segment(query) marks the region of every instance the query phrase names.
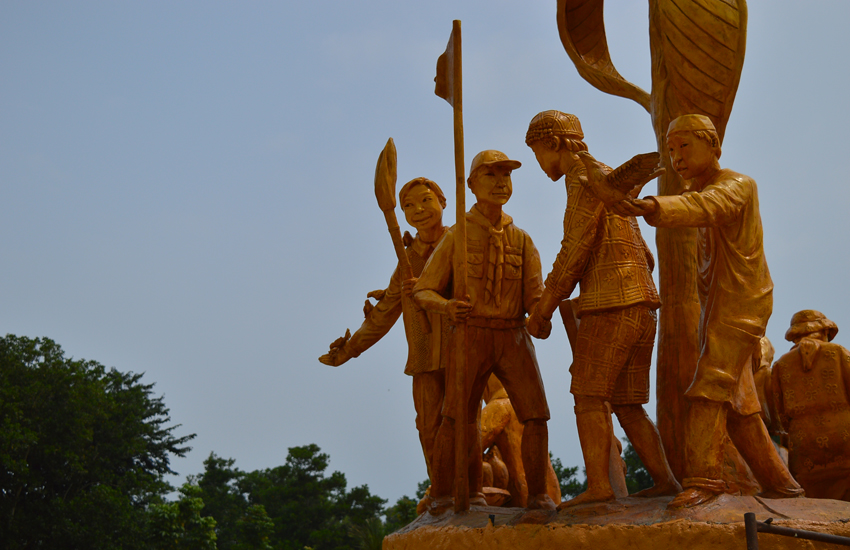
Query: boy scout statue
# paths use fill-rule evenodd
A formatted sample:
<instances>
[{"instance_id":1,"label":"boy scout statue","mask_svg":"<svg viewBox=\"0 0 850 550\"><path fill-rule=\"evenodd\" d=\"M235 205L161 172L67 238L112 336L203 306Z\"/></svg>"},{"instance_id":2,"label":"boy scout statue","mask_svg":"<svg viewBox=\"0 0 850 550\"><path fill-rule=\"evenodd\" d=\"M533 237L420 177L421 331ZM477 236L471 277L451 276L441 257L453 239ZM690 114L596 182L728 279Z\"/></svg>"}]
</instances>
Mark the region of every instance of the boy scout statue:
<instances>
[{"instance_id":1,"label":"boy scout statue","mask_svg":"<svg viewBox=\"0 0 850 550\"><path fill-rule=\"evenodd\" d=\"M805 490L808 497L850 501L850 351L832 341L838 331L837 325L820 312L813 310L803 310L793 315L790 327L784 337L795 345L775 363L772 370L772 388L778 421L789 442L789 469Z\"/></svg>"},{"instance_id":2,"label":"boy scout statue","mask_svg":"<svg viewBox=\"0 0 850 550\"><path fill-rule=\"evenodd\" d=\"M714 125L707 116L685 115L672 120L667 131L668 150L672 167L690 184L690 191L677 196L660 196L622 201L618 206L622 212L644 216L648 224L658 227L699 227L697 246L699 267L698 290L701 306L699 343L701 351L693 381L685 394L690 405L686 421L686 477L681 484L686 488L667 507L674 508L695 506L722 493L736 491L722 479L722 440L724 427L762 487L762 495L771 498L799 497L805 494L780 458L759 415L760 407L753 379L751 362L772 311L772 283L763 249L763 236L756 183L751 177L719 167L720 145Z\"/></svg>"},{"instance_id":3,"label":"boy scout statue","mask_svg":"<svg viewBox=\"0 0 850 550\"><path fill-rule=\"evenodd\" d=\"M471 505L486 504L482 490L482 455L477 418L483 392L491 373L499 378L507 391L519 420L523 423L522 458L526 474L529 495L528 508L554 510L555 504L546 492L546 474L548 463L548 407L533 345L525 327L525 315L534 309L542 291L542 281L539 255L530 237L512 223L512 218L501 211L512 195L511 171L522 165L499 151L487 150L476 155L472 163L467 185L478 200L466 215L469 301L447 299L442 296L452 280L455 239L453 229L449 230L430 258L414 289L414 299L426 310L444 314L453 322L466 319L468 344L467 353L468 425L456 428L469 430L469 488ZM452 506L452 486L454 478L454 404L465 397L457 395L451 383L447 390L442 422L438 435L432 469L431 495L435 500L430 511L436 515Z\"/></svg>"},{"instance_id":4,"label":"boy scout statue","mask_svg":"<svg viewBox=\"0 0 850 550\"><path fill-rule=\"evenodd\" d=\"M318 359L323 363L332 366L339 366L353 357L357 357L383 337L402 314L409 351L404 374L412 376L413 398L416 414L416 424L428 472L431 477L434 441L441 421L441 413L445 389L444 349L447 341L445 332L448 325L442 322L442 316L434 314L428 315L432 331L422 326L410 294L416 280L401 281L401 269L396 269L386 290L371 292L368 296L378 298L377 304L369 310L362 325L349 339L348 334L333 343L329 352ZM408 243L406 250L414 276L418 276L435 247L448 230L442 223L442 214L446 199L440 187L433 181L419 177L405 184L399 192L399 200L408 223L417 230L417 236L411 240L409 234L404 235Z\"/></svg>"},{"instance_id":5,"label":"boy scout statue","mask_svg":"<svg viewBox=\"0 0 850 550\"><path fill-rule=\"evenodd\" d=\"M579 120L573 115L555 111L544 111L535 116L529 126L525 141L534 152L540 166L554 182L564 176L568 194L562 244L536 309L529 318L528 329L534 337L545 338L550 330L552 314L580 283L577 317L581 317L573 355L571 392L574 396L577 428L585 462L588 490L558 507L611 500L616 497L609 480L609 462L612 434L608 402L655 483L654 487L639 492L636 496L650 497L676 494L682 490L669 468L658 431L642 407L649 399L649 376L656 326L656 310L661 304L651 276L654 260L642 237L635 218L614 213L588 187L586 167L579 154L587 150ZM612 172L607 166L601 165L602 176Z\"/></svg>"}]
</instances>

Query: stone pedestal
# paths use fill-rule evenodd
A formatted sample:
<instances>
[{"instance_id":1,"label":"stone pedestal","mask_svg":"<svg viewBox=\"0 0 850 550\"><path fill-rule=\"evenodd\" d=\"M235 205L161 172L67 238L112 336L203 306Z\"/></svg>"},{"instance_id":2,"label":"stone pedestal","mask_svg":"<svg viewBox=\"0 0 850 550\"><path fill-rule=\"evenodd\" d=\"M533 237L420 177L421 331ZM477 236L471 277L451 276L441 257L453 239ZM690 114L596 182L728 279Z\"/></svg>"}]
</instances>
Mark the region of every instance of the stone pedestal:
<instances>
[{"instance_id":1,"label":"stone pedestal","mask_svg":"<svg viewBox=\"0 0 850 550\"><path fill-rule=\"evenodd\" d=\"M758 522L773 518L774 525L810 530L850 537L850 502L810 499L767 499L752 497L722 495L713 501L691 509L670 511L665 508L671 498L642 499L629 497L608 503L582 506L557 512L527 512L517 508L473 507L468 513L456 514L450 511L436 518L425 513L409 525L384 539L383 550L455 550L492 548L564 550L594 548L627 548L631 550L746 548L744 513L755 512ZM835 546L762 533L758 536L761 548L779 549L825 548ZM492 525L489 515L494 516Z\"/></svg>"}]
</instances>

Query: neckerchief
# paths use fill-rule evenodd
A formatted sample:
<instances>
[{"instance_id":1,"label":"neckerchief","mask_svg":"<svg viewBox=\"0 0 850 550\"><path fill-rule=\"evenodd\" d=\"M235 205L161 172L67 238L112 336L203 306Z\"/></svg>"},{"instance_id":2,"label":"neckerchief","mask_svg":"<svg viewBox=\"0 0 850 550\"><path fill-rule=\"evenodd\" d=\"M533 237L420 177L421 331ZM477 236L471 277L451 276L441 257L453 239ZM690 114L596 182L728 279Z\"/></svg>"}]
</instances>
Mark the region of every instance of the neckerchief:
<instances>
[{"instance_id":1,"label":"neckerchief","mask_svg":"<svg viewBox=\"0 0 850 550\"><path fill-rule=\"evenodd\" d=\"M485 303L494 302L497 307L501 306L502 282L504 274L505 252L505 227L512 223L512 218L503 212L500 219L495 226L474 206L468 214L469 220L488 230L489 236L488 264L486 270L485 295Z\"/></svg>"}]
</instances>

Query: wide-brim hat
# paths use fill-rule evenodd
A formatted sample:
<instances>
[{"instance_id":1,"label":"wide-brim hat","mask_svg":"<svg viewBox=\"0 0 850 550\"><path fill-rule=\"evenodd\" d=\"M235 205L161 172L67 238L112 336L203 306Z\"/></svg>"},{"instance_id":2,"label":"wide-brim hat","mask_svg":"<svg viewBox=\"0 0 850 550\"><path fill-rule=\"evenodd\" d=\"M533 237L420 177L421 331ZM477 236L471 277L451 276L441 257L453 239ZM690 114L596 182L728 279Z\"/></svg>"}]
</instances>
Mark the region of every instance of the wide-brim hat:
<instances>
[{"instance_id":1,"label":"wide-brim hat","mask_svg":"<svg viewBox=\"0 0 850 550\"><path fill-rule=\"evenodd\" d=\"M478 168L483 166L500 165L505 166L513 170L521 167L521 163L518 161L510 159L508 156L501 152L496 150L484 150L477 154L473 159L470 170L470 178Z\"/></svg>"},{"instance_id":2,"label":"wide-brim hat","mask_svg":"<svg viewBox=\"0 0 850 550\"><path fill-rule=\"evenodd\" d=\"M793 341L809 334L823 330L826 331L828 340L831 341L836 335L838 331L837 325L826 317L823 313L815 310L802 310L793 315L791 321L791 325L785 335L785 339L789 341Z\"/></svg>"}]
</instances>

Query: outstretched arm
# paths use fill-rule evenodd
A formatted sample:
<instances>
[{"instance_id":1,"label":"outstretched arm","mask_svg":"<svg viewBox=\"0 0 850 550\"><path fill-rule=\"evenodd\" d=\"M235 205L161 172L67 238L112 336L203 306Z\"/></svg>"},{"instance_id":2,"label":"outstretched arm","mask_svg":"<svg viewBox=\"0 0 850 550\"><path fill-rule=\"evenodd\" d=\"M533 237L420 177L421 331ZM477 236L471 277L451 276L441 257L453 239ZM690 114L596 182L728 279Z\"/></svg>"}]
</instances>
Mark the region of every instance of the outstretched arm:
<instances>
[{"instance_id":1,"label":"outstretched arm","mask_svg":"<svg viewBox=\"0 0 850 550\"><path fill-rule=\"evenodd\" d=\"M319 357L319 361L324 364L335 367L341 365L353 357L357 357L381 339L394 325L402 313L401 297L403 292L398 269L396 269L390 281L388 288L380 294L376 291L371 292L366 296L379 298L377 304L366 313L366 318L361 326L352 336L347 329L345 336L334 341L331 345L328 353Z\"/></svg>"}]
</instances>

